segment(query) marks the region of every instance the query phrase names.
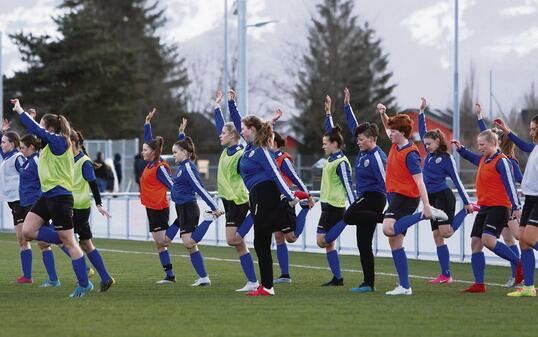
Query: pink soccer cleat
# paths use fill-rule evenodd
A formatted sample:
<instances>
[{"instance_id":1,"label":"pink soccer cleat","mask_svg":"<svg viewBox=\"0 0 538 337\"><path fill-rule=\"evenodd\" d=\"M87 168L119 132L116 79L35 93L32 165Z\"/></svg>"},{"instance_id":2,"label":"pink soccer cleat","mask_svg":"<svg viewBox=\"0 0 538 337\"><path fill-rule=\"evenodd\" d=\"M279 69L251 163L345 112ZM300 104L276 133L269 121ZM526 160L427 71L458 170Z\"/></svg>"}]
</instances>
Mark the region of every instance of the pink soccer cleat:
<instances>
[{"instance_id":1,"label":"pink soccer cleat","mask_svg":"<svg viewBox=\"0 0 538 337\"><path fill-rule=\"evenodd\" d=\"M447 277L447 276L441 274L436 278L432 280L429 281L430 284L440 284L444 283L449 284L453 283L453 280L451 276Z\"/></svg>"},{"instance_id":2,"label":"pink soccer cleat","mask_svg":"<svg viewBox=\"0 0 538 337\"><path fill-rule=\"evenodd\" d=\"M24 276L20 276L16 278L16 283L21 284L32 284L33 282L33 280L25 277Z\"/></svg>"}]
</instances>

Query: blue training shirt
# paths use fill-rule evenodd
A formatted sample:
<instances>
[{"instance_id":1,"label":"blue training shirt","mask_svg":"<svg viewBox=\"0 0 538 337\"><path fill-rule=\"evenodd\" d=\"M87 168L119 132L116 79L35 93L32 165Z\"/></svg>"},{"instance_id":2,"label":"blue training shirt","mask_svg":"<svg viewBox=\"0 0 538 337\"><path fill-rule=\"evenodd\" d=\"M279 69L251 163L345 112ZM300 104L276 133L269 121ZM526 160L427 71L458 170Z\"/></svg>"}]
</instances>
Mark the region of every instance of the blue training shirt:
<instances>
[{"instance_id":1,"label":"blue training shirt","mask_svg":"<svg viewBox=\"0 0 538 337\"><path fill-rule=\"evenodd\" d=\"M38 159L39 161L38 153L35 153L25 159L19 158L23 160L22 164L16 164L16 168L20 176L19 189L20 205L24 207L31 206L38 200L42 193L41 188L40 182L38 174Z\"/></svg>"}]
</instances>

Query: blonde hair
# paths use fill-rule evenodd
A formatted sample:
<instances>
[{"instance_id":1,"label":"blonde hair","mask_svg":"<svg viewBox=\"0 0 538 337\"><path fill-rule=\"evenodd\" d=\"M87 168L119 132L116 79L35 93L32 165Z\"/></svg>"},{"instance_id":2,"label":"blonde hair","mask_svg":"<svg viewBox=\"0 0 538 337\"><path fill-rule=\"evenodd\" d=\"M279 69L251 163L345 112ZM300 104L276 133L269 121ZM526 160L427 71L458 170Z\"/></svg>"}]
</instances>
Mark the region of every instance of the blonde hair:
<instances>
[{"instance_id":1,"label":"blonde hair","mask_svg":"<svg viewBox=\"0 0 538 337\"><path fill-rule=\"evenodd\" d=\"M499 142L498 135L494 132L492 130L488 129L481 132L480 133L477 137L482 138L486 141L493 144L497 147L498 147Z\"/></svg>"},{"instance_id":2,"label":"blonde hair","mask_svg":"<svg viewBox=\"0 0 538 337\"><path fill-rule=\"evenodd\" d=\"M232 122L228 122L224 124L223 129L226 129L227 132L231 134L232 134L234 141L238 141L240 140L240 136L236 129L234 124Z\"/></svg>"}]
</instances>

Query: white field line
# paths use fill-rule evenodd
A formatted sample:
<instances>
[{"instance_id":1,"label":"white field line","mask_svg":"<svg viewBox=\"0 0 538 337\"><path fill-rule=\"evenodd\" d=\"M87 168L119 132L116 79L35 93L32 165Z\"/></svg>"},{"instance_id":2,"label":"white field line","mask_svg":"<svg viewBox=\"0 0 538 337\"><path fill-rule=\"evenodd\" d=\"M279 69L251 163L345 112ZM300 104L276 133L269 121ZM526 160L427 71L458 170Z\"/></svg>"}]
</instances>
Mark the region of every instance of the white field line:
<instances>
[{"instance_id":1,"label":"white field line","mask_svg":"<svg viewBox=\"0 0 538 337\"><path fill-rule=\"evenodd\" d=\"M99 248L99 251L109 252L114 253L140 255L159 255L155 252L148 252L125 250ZM305 269L330 271L330 268L325 267L305 265L291 264L288 266L292 267ZM204 256L203 258L207 260L223 262L239 263L240 261L237 259L230 259L211 257ZM432 279L432 277L416 275L409 275L409 278L415 279L430 280ZM385 276L398 277L398 275L393 273L377 272L376 271L375 275ZM474 281L462 280L453 279L453 283L470 284L474 283ZM342 272L357 273L362 273L362 270L348 269L342 269ZM190 256L185 254L170 254L170 256L177 257L186 258L190 258ZM496 286L501 287L503 284L491 283L486 283L486 285L491 286ZM0 240L0 243L7 243L16 244L16 242L8 241L4 240ZM273 266L278 266L278 263L274 263ZM259 262L255 261L253 262L257 264Z\"/></svg>"}]
</instances>

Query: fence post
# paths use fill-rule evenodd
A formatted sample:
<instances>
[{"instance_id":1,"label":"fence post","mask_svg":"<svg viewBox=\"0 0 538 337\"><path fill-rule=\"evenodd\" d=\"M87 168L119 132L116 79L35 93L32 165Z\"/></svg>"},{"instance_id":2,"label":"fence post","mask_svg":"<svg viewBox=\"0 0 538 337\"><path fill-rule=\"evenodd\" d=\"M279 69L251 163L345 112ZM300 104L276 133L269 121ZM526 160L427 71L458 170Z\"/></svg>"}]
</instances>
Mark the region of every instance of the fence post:
<instances>
[{"instance_id":1,"label":"fence post","mask_svg":"<svg viewBox=\"0 0 538 337\"><path fill-rule=\"evenodd\" d=\"M107 238L109 238L111 237L110 230L110 218L107 217ZM110 196L107 196L107 210L109 210L111 209L110 204Z\"/></svg>"},{"instance_id":2,"label":"fence post","mask_svg":"<svg viewBox=\"0 0 538 337\"><path fill-rule=\"evenodd\" d=\"M414 226L415 234L414 239L415 237L415 259L418 259L419 257L419 234L420 222Z\"/></svg>"},{"instance_id":3,"label":"fence post","mask_svg":"<svg viewBox=\"0 0 538 337\"><path fill-rule=\"evenodd\" d=\"M130 238L130 224L131 226L130 219L130 196L127 196L125 200L126 200L127 203L126 208L126 235L128 241Z\"/></svg>"}]
</instances>

